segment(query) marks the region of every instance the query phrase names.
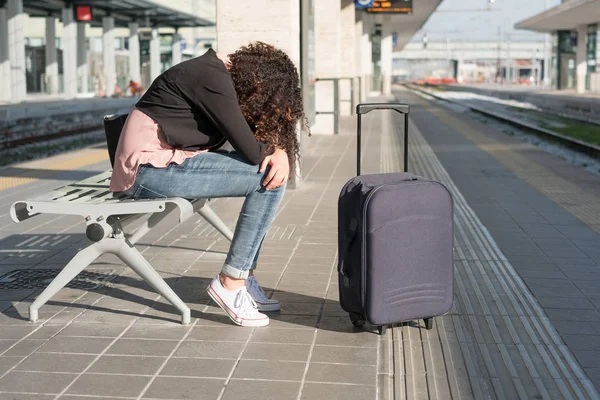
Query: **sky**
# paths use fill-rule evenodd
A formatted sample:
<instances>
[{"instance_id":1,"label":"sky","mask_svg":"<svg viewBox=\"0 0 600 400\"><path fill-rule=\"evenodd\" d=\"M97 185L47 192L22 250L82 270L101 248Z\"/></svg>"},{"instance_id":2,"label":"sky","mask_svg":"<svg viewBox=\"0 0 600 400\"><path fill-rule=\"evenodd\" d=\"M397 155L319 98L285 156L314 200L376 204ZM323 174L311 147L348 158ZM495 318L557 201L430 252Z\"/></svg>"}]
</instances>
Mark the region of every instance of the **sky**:
<instances>
[{"instance_id":1,"label":"sky","mask_svg":"<svg viewBox=\"0 0 600 400\"><path fill-rule=\"evenodd\" d=\"M560 4L561 0L496 0L490 7L493 11L480 11L488 8L488 0L443 0L436 12L433 13L420 32L416 34L413 40L420 41L425 30L430 41L445 41L447 36L451 41L485 41L498 40L498 25L500 27L502 34L509 33L511 41L526 41L539 36L529 31L517 30L513 28L515 23L528 18L543 11L545 7L551 8ZM418 0L414 0L414 7L418 7ZM446 10L460 10L456 12L442 12Z\"/></svg>"}]
</instances>

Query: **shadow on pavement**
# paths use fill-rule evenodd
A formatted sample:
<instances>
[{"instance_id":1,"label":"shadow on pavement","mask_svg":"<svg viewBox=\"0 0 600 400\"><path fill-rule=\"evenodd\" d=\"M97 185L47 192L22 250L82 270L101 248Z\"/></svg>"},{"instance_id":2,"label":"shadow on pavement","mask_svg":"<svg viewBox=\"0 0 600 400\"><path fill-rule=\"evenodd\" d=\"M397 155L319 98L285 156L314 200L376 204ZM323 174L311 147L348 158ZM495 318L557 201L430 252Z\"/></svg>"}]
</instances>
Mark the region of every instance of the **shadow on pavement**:
<instances>
[{"instance_id":1,"label":"shadow on pavement","mask_svg":"<svg viewBox=\"0 0 600 400\"><path fill-rule=\"evenodd\" d=\"M343 332L359 332L372 329L368 325L363 329L358 329L353 327L348 317L339 307L339 301L285 291L276 291L273 298L282 298L282 311L268 313L271 320L285 322L289 324L330 331ZM180 323L178 311L169 304L151 299L120 288L102 286L98 289L89 292L102 294L110 298L121 299L150 308L144 314L140 312L93 305L52 300L40 308L40 312L44 312L44 308L51 306L55 307L64 307L68 310L88 310L126 316L130 316L159 321L171 322L176 325ZM200 319L213 325L221 325L232 326L231 320L219 310L215 311L217 307L209 298L205 290L211 280L210 278L185 277L171 278L164 279L191 309L191 319ZM156 293L147 284L140 279L126 277L121 283L118 278L112 283L121 284L126 284L128 288L145 290L152 294ZM2 314L12 319L24 321L28 321L28 312L21 306L18 310L14 305L3 310ZM17 294L11 299L9 295L11 291L4 291L4 299L16 303L23 302L29 305L41 291L40 288L24 299L20 298ZM324 315L324 308L334 309L336 312L330 315ZM210 305L212 309L208 312L202 312L206 305ZM267 294L272 292L273 288L263 287ZM97 275L101 278L104 274L90 273L90 276ZM187 290L177 290L184 286Z\"/></svg>"},{"instance_id":2,"label":"shadow on pavement","mask_svg":"<svg viewBox=\"0 0 600 400\"><path fill-rule=\"evenodd\" d=\"M4 315L12 319L28 321L28 306L47 286L77 252L89 244L84 234L23 234L10 236L0 240L0 309ZM121 309L117 307L89 304L85 301L71 302L60 298L61 291L56 298L40 308L40 321L44 321L63 307L67 310L87 310L117 315L140 317L147 320L165 321L180 324L179 312L164 300L155 301L155 291L140 278L134 275L119 275L127 268L116 260L91 265L65 287L102 295L109 299L121 299L135 305L137 309ZM265 292L282 301L282 308L280 312L269 313L270 319L288 324L341 332L362 331L353 327L347 315L341 308L338 301L327 299L322 296L296 293L292 290L275 290L264 285ZM193 319L201 319L212 325L232 325L231 321L211 300L205 290L212 278L197 276L181 276L174 272L162 271L166 282L191 309ZM227 253L220 251L207 252L220 257ZM148 307L145 313L140 313L144 307ZM209 312L202 312L209 305ZM338 290L336 285L329 290Z\"/></svg>"}]
</instances>

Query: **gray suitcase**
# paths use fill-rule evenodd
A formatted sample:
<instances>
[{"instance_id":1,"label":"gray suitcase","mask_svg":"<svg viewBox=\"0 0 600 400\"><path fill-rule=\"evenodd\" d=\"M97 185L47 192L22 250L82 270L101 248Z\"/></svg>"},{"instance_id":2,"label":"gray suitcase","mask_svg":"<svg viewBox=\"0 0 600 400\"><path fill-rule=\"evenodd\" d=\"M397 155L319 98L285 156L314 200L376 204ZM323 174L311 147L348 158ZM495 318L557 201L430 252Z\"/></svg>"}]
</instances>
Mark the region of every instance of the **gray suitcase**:
<instances>
[{"instance_id":1,"label":"gray suitcase","mask_svg":"<svg viewBox=\"0 0 600 400\"><path fill-rule=\"evenodd\" d=\"M357 176L346 183L341 191L338 203L338 266L340 302L355 326L363 326L367 322L378 327L380 334L384 334L387 326L411 320L424 319L426 329L432 329L432 318L446 313L452 308L453 294L453 201L450 193L444 185L433 180L407 173L396 173L360 175L361 129L361 116L373 110L384 109L394 110L404 115L404 171L407 169L408 118L409 105L380 103L382 104L359 104L356 109L358 118L357 134L358 138Z\"/></svg>"}]
</instances>

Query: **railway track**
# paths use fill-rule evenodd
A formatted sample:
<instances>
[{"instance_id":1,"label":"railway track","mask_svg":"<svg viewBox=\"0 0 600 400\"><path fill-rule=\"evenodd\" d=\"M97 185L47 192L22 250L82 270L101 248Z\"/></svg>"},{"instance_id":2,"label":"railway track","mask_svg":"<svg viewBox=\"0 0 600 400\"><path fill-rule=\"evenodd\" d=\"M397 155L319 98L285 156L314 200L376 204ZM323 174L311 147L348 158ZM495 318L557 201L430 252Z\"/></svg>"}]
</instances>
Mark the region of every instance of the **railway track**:
<instances>
[{"instance_id":1,"label":"railway track","mask_svg":"<svg viewBox=\"0 0 600 400\"><path fill-rule=\"evenodd\" d=\"M9 137L4 140L0 141L0 150L14 149L25 145L46 142L57 139L76 136L101 130L103 127L102 123L89 123L82 126L79 123L78 126L62 128L50 133L40 133L38 129L25 132L19 134L14 138Z\"/></svg>"},{"instance_id":2,"label":"railway track","mask_svg":"<svg viewBox=\"0 0 600 400\"><path fill-rule=\"evenodd\" d=\"M0 168L17 163L43 158L62 153L90 146L94 146L99 143L104 143L103 125L95 122L91 123L72 125L68 125L55 129L46 131L38 129L22 130L17 134L3 135L0 139Z\"/></svg>"},{"instance_id":3,"label":"railway track","mask_svg":"<svg viewBox=\"0 0 600 400\"><path fill-rule=\"evenodd\" d=\"M600 159L600 147L553 131L549 129L541 127L524 120L520 119L515 116L477 106L438 95L434 92L412 84L406 84L405 87L411 90L425 94L439 100L452 104L456 104L486 116L517 127L535 135L542 139L560 144L571 149L585 154L595 159ZM565 117L574 121L581 122L580 119Z\"/></svg>"}]
</instances>

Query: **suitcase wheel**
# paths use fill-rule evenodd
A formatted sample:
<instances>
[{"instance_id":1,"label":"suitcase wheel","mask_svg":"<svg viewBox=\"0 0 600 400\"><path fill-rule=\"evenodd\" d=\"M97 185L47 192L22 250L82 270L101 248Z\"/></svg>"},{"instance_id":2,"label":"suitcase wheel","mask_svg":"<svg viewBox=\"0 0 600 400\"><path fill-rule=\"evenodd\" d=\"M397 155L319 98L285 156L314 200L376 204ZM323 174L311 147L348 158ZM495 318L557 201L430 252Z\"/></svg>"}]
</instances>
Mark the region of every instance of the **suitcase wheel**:
<instances>
[{"instance_id":1,"label":"suitcase wheel","mask_svg":"<svg viewBox=\"0 0 600 400\"><path fill-rule=\"evenodd\" d=\"M388 326L379 326L378 329L379 335L384 335L386 333L387 327Z\"/></svg>"},{"instance_id":2,"label":"suitcase wheel","mask_svg":"<svg viewBox=\"0 0 600 400\"><path fill-rule=\"evenodd\" d=\"M361 327L365 325L366 321L363 315L354 312L350 312L349 315L351 321L353 325L357 327Z\"/></svg>"},{"instance_id":3,"label":"suitcase wheel","mask_svg":"<svg viewBox=\"0 0 600 400\"><path fill-rule=\"evenodd\" d=\"M430 318L426 318L424 319L425 327L427 330L431 330L433 326L433 319L431 316Z\"/></svg>"}]
</instances>

